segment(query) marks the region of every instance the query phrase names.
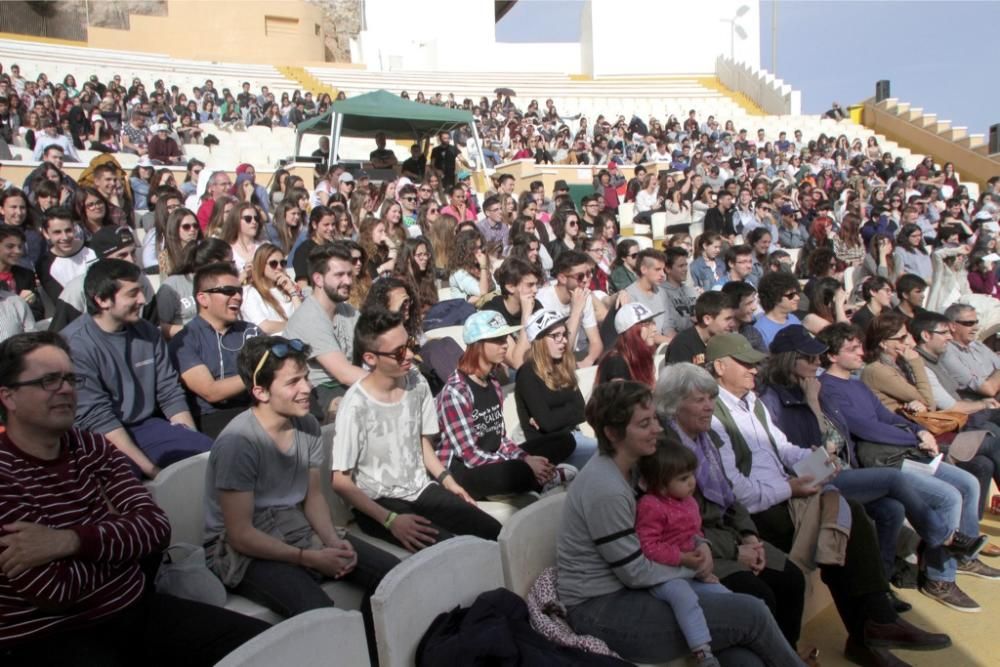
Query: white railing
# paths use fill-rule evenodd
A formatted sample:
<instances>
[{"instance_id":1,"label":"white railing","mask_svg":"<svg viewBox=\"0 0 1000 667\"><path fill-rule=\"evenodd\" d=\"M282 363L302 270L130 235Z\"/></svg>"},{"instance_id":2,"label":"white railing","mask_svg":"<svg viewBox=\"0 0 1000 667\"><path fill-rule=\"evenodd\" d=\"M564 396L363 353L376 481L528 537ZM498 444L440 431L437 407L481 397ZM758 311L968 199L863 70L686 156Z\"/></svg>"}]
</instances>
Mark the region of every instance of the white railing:
<instances>
[{"instance_id":1,"label":"white railing","mask_svg":"<svg viewBox=\"0 0 1000 667\"><path fill-rule=\"evenodd\" d=\"M765 112L770 115L801 115L801 93L767 71L753 68L743 63L738 63L720 55L716 60L716 74L722 84L731 90L745 95L753 101Z\"/></svg>"}]
</instances>

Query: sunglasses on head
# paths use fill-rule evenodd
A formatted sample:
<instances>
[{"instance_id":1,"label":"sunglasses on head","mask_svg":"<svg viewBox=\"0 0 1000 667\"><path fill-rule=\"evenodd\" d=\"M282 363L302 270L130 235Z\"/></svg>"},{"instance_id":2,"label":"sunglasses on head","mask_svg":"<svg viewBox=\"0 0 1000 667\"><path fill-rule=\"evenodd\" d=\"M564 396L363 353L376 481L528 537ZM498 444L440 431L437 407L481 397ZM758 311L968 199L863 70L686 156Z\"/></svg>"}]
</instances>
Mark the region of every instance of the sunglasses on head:
<instances>
[{"instance_id":1,"label":"sunglasses on head","mask_svg":"<svg viewBox=\"0 0 1000 667\"><path fill-rule=\"evenodd\" d=\"M417 348L417 341L413 338L409 338L405 344L391 351L386 352L372 351L372 354L381 357L385 357L393 359L398 364L402 364L406 359L406 355L408 351L415 351Z\"/></svg>"},{"instance_id":2,"label":"sunglasses on head","mask_svg":"<svg viewBox=\"0 0 1000 667\"><path fill-rule=\"evenodd\" d=\"M305 345L300 339L292 339L285 342L279 342L269 347L262 356L255 368L252 378L252 386L258 386L256 380L259 372L270 355L280 360L286 358L292 351L300 353L305 349Z\"/></svg>"},{"instance_id":3,"label":"sunglasses on head","mask_svg":"<svg viewBox=\"0 0 1000 667\"><path fill-rule=\"evenodd\" d=\"M242 294L243 289L239 286L229 285L224 286L219 286L201 290L203 293L216 294L221 294L229 298L230 298L238 294Z\"/></svg>"},{"instance_id":4,"label":"sunglasses on head","mask_svg":"<svg viewBox=\"0 0 1000 667\"><path fill-rule=\"evenodd\" d=\"M275 269L279 267L283 268L287 268L288 263L286 259L271 259L267 261L267 266L271 268L271 269Z\"/></svg>"}]
</instances>

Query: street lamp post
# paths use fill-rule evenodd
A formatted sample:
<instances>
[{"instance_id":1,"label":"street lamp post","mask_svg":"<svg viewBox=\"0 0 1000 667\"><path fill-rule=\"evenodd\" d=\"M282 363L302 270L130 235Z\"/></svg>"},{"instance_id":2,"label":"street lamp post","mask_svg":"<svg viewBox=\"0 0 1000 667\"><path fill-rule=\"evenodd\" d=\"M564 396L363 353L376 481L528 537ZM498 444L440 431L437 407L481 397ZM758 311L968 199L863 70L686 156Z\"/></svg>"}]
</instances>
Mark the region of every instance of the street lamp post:
<instances>
[{"instance_id":1,"label":"street lamp post","mask_svg":"<svg viewBox=\"0 0 1000 667\"><path fill-rule=\"evenodd\" d=\"M751 8L746 5L742 5L737 10L733 19L720 19L721 21L730 25L730 36L731 40L730 59L735 62L735 39L737 35L742 40L747 39L747 33L743 27L737 24L737 20L744 16Z\"/></svg>"}]
</instances>

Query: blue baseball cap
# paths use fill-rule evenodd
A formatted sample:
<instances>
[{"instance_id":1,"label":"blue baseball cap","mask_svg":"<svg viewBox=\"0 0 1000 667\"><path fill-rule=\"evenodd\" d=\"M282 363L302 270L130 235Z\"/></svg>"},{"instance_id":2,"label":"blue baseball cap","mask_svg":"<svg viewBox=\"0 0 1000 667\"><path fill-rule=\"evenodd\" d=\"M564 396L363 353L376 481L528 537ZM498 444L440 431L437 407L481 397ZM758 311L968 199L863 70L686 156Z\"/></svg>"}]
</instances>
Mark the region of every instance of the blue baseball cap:
<instances>
[{"instance_id":1,"label":"blue baseball cap","mask_svg":"<svg viewBox=\"0 0 1000 667\"><path fill-rule=\"evenodd\" d=\"M463 324L463 340L467 346L479 341L497 338L513 334L519 331L523 327L509 325L504 317L498 312L490 310L483 310L470 315Z\"/></svg>"}]
</instances>

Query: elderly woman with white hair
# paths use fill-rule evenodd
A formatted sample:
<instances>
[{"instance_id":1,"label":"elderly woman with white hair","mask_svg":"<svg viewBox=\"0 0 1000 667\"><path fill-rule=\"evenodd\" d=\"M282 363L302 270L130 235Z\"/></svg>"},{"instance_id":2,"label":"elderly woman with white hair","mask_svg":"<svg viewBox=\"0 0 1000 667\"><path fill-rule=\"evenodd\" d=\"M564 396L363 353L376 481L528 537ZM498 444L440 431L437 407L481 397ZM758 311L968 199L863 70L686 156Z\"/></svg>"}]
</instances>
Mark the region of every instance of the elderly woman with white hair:
<instances>
[{"instance_id":1,"label":"elderly woman with white hair","mask_svg":"<svg viewBox=\"0 0 1000 667\"><path fill-rule=\"evenodd\" d=\"M659 376L654 393L657 415L668 437L675 437L698 457L696 500L700 510L704 535L709 541L715 566L714 573L723 585L735 592L746 593L762 599L769 608L788 642L794 647L799 639L804 602L805 581L801 570L777 548L761 540L747 510L736 500L730 483L726 475L711 426L718 389L717 381L702 367L689 363L678 363L668 366Z\"/></svg>"}]
</instances>

